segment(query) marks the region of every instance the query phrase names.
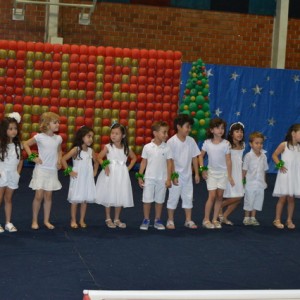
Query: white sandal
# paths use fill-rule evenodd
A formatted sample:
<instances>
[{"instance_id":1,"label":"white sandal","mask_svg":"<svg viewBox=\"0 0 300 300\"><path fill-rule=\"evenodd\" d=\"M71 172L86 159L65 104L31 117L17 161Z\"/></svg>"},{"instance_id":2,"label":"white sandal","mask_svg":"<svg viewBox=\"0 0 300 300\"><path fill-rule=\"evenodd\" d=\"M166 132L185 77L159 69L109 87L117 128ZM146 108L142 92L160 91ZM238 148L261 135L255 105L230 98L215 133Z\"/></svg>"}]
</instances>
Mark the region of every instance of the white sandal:
<instances>
[{"instance_id":1,"label":"white sandal","mask_svg":"<svg viewBox=\"0 0 300 300\"><path fill-rule=\"evenodd\" d=\"M116 219L118 220L114 220L114 222L113 222L115 226L123 229L126 228L126 223L121 222L120 219Z\"/></svg>"},{"instance_id":2,"label":"white sandal","mask_svg":"<svg viewBox=\"0 0 300 300\"><path fill-rule=\"evenodd\" d=\"M4 231L3 227L0 225L0 233L3 233Z\"/></svg>"},{"instance_id":3,"label":"white sandal","mask_svg":"<svg viewBox=\"0 0 300 300\"><path fill-rule=\"evenodd\" d=\"M170 230L174 230L175 229L175 225L173 220L168 220L166 226L166 228Z\"/></svg>"},{"instance_id":4,"label":"white sandal","mask_svg":"<svg viewBox=\"0 0 300 300\"><path fill-rule=\"evenodd\" d=\"M7 223L5 226L5 230L9 232L16 232L17 230L17 228L11 223Z\"/></svg>"}]
</instances>

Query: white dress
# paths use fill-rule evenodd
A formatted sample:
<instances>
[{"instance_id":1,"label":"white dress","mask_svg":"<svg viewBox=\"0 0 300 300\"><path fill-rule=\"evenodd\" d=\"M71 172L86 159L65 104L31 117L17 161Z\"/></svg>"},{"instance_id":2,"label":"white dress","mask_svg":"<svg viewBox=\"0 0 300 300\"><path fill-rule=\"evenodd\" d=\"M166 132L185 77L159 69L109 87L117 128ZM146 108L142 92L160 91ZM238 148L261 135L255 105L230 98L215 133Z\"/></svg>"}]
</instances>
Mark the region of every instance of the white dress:
<instances>
[{"instance_id":1,"label":"white dress","mask_svg":"<svg viewBox=\"0 0 300 300\"><path fill-rule=\"evenodd\" d=\"M21 152L19 148L18 149L19 159L17 158L17 154L15 148L15 144L13 143L9 143L7 149L7 154L4 159L4 161L0 161L0 187L8 187L11 189L17 189L18 187L19 180L20 176L17 170L21 155Z\"/></svg>"},{"instance_id":2,"label":"white dress","mask_svg":"<svg viewBox=\"0 0 300 300\"><path fill-rule=\"evenodd\" d=\"M120 149L110 145L110 144L105 145L108 149L107 158L110 162L109 167L110 172L109 176L106 175L104 170L101 171L98 177L96 185L96 203L102 205L106 207L134 207L132 189L130 180L129 173L126 163L127 161L127 157L124 152L124 148Z\"/></svg>"},{"instance_id":3,"label":"white dress","mask_svg":"<svg viewBox=\"0 0 300 300\"><path fill-rule=\"evenodd\" d=\"M73 159L73 171L78 173L76 178L70 177L70 181L68 197L68 201L71 203L81 203L85 202L94 203L96 194L95 182L93 173L92 150L91 148L88 148L87 151L81 151L79 156L76 157L76 159Z\"/></svg>"},{"instance_id":4,"label":"white dress","mask_svg":"<svg viewBox=\"0 0 300 300\"><path fill-rule=\"evenodd\" d=\"M223 197L226 198L236 198L243 197L244 195L244 187L242 181L242 173L243 155L244 149L239 149L241 150L235 149L230 149L232 165L232 176L235 184L233 187L228 181Z\"/></svg>"},{"instance_id":5,"label":"white dress","mask_svg":"<svg viewBox=\"0 0 300 300\"><path fill-rule=\"evenodd\" d=\"M273 195L274 197L289 196L293 196L296 198L300 198L300 147L298 146L294 147L290 145L290 150L287 146L287 143L285 143L285 149L280 158L284 161L284 165L287 169L287 173L283 173L279 171L278 172L274 188Z\"/></svg>"}]
</instances>

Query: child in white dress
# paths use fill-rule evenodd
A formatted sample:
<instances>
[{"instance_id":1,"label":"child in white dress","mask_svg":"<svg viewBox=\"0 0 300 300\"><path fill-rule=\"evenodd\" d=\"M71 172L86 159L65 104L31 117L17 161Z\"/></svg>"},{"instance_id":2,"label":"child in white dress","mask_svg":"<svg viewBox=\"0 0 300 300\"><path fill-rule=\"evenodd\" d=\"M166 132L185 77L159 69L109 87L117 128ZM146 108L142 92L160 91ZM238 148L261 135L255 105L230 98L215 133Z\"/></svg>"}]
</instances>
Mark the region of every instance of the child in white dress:
<instances>
[{"instance_id":1,"label":"child in white dress","mask_svg":"<svg viewBox=\"0 0 300 300\"><path fill-rule=\"evenodd\" d=\"M70 175L70 182L68 196L67 200L71 203L71 220L70 227L77 230L78 226L76 219L78 203L80 206L80 215L79 226L82 228L86 228L85 218L87 206L87 203L91 203L95 202L96 192L95 182L94 178L97 173L99 164L96 157L95 153L91 147L93 143L94 130L86 126L82 126L76 133L72 149L62 157L62 165L65 170L64 175ZM68 166L67 161L72 157L73 167Z\"/></svg>"},{"instance_id":2,"label":"child in white dress","mask_svg":"<svg viewBox=\"0 0 300 300\"><path fill-rule=\"evenodd\" d=\"M243 177L245 180L245 189L244 206L245 216L243 222L244 225L248 225L259 226L260 224L256 218L256 212L262 210L264 199L264 191L267 187L266 180L266 172L268 168L267 158L263 149L264 135L259 132L254 132L250 134L249 139L251 150L245 155L243 165Z\"/></svg>"},{"instance_id":3,"label":"child in white dress","mask_svg":"<svg viewBox=\"0 0 300 300\"><path fill-rule=\"evenodd\" d=\"M21 151L21 145L19 137L19 133L18 124L21 120L21 116L17 113L11 113L1 121L0 128L0 206L4 197L5 207L5 229L9 232L16 232L17 228L11 223L12 207L12 198L14 191L18 186L20 175L23 163ZM0 224L0 233L4 232L3 228Z\"/></svg>"},{"instance_id":4,"label":"child in white dress","mask_svg":"<svg viewBox=\"0 0 300 300\"><path fill-rule=\"evenodd\" d=\"M276 167L279 171L277 176L273 193L273 197L279 197L276 207L276 214L274 222L273 220L273 225L279 229L283 229L285 227L281 222L281 217L284 205L287 203L287 216L286 225L288 229L295 229L295 225L292 220L295 206L295 198L300 198L300 124L294 124L289 129L286 135L285 141L281 143L273 153L272 158L276 165Z\"/></svg>"},{"instance_id":5,"label":"child in white dress","mask_svg":"<svg viewBox=\"0 0 300 300\"><path fill-rule=\"evenodd\" d=\"M36 134L35 136L28 140L23 144L29 160L34 162L35 166L29 187L36 191L32 206L33 210L33 215L31 228L35 230L39 229L38 220L38 216L43 199L44 201L43 205L44 207L44 224L49 230L54 229L54 225L49 222L52 203L52 195L53 191L60 190L62 186L58 179L58 171L61 167L61 162L62 152L61 147L62 139L60 135L55 134L59 129L59 116L52 112L45 112L40 117L40 129L41 133ZM32 152L30 148L37 143L38 154Z\"/></svg>"},{"instance_id":6,"label":"child in white dress","mask_svg":"<svg viewBox=\"0 0 300 300\"><path fill-rule=\"evenodd\" d=\"M224 139L226 128L226 122L218 117L210 121L209 127L207 130L207 135L208 139L205 140L199 158L200 171L207 184L207 188L209 193L205 208L205 213L202 225L207 229L220 229L222 226L218 219L219 212L222 204L223 197L223 193L226 187L228 180L231 185L235 185L231 175L232 169L230 151L230 145L228 141ZM207 152L208 158L208 166L204 167L204 157ZM214 205L214 209L212 223L210 220L210 215Z\"/></svg>"},{"instance_id":7,"label":"child in white dress","mask_svg":"<svg viewBox=\"0 0 300 300\"><path fill-rule=\"evenodd\" d=\"M121 222L120 215L122 207L134 207L131 183L129 173L136 161L136 156L133 151L129 148L127 140L125 127L119 123L115 123L111 126L110 139L110 143L104 146L103 150L98 154L98 160L102 167L102 170L98 177L96 185L96 203L105 206L105 211L106 217L105 222L108 228L126 228L126 223ZM115 207L114 216L114 222L111 218L111 207ZM130 158L130 162L128 166L127 165L128 156Z\"/></svg>"},{"instance_id":8,"label":"child in white dress","mask_svg":"<svg viewBox=\"0 0 300 300\"><path fill-rule=\"evenodd\" d=\"M228 217L237 207L240 203L241 199L244 195L244 189L242 177L242 173L243 153L245 149L244 136L244 125L239 122L231 124L227 138L231 146L230 150L232 165L232 175L235 184L232 186L228 181L223 196L223 200L219 217L221 223L228 225L234 225L228 218ZM222 212L222 208L226 208L223 214Z\"/></svg>"}]
</instances>

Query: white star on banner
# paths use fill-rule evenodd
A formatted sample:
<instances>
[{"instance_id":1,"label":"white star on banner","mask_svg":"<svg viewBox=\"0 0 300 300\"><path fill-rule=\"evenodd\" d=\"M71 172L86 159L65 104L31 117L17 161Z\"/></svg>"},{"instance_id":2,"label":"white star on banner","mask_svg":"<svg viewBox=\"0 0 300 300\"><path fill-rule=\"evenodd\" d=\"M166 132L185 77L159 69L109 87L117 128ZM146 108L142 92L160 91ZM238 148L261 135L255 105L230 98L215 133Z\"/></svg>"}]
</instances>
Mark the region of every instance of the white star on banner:
<instances>
[{"instance_id":1,"label":"white star on banner","mask_svg":"<svg viewBox=\"0 0 300 300\"><path fill-rule=\"evenodd\" d=\"M274 126L276 122L276 121L273 117L270 119L268 119L268 122L269 126Z\"/></svg>"},{"instance_id":2,"label":"white star on banner","mask_svg":"<svg viewBox=\"0 0 300 300\"><path fill-rule=\"evenodd\" d=\"M262 87L258 87L260 86L257 84L256 85L254 88L251 89L253 90L255 95L257 94L261 94Z\"/></svg>"},{"instance_id":3,"label":"white star on banner","mask_svg":"<svg viewBox=\"0 0 300 300\"><path fill-rule=\"evenodd\" d=\"M212 69L208 69L210 70L207 70L207 77L210 78L208 77L213 76Z\"/></svg>"},{"instance_id":4,"label":"white star on banner","mask_svg":"<svg viewBox=\"0 0 300 300\"><path fill-rule=\"evenodd\" d=\"M273 96L275 92L272 90L270 90L269 93L272 97Z\"/></svg>"},{"instance_id":5,"label":"white star on banner","mask_svg":"<svg viewBox=\"0 0 300 300\"><path fill-rule=\"evenodd\" d=\"M240 116L241 113L239 111L235 113L236 116Z\"/></svg>"},{"instance_id":6,"label":"white star on banner","mask_svg":"<svg viewBox=\"0 0 300 300\"><path fill-rule=\"evenodd\" d=\"M242 88L241 92L244 94L247 93L247 89L246 88Z\"/></svg>"},{"instance_id":7,"label":"white star on banner","mask_svg":"<svg viewBox=\"0 0 300 300\"><path fill-rule=\"evenodd\" d=\"M230 79L236 80L239 75L235 72L233 74L232 72Z\"/></svg>"},{"instance_id":8,"label":"white star on banner","mask_svg":"<svg viewBox=\"0 0 300 300\"><path fill-rule=\"evenodd\" d=\"M300 81L299 76L300 75L295 75L291 78L293 79L295 83Z\"/></svg>"},{"instance_id":9,"label":"white star on banner","mask_svg":"<svg viewBox=\"0 0 300 300\"><path fill-rule=\"evenodd\" d=\"M222 112L220 109L221 108L217 108L215 111L215 115L217 115L219 117Z\"/></svg>"},{"instance_id":10,"label":"white star on banner","mask_svg":"<svg viewBox=\"0 0 300 300\"><path fill-rule=\"evenodd\" d=\"M256 103L254 102L250 105L254 108L256 108Z\"/></svg>"},{"instance_id":11,"label":"white star on banner","mask_svg":"<svg viewBox=\"0 0 300 300\"><path fill-rule=\"evenodd\" d=\"M267 76L266 80L269 81L270 81L270 76Z\"/></svg>"}]
</instances>

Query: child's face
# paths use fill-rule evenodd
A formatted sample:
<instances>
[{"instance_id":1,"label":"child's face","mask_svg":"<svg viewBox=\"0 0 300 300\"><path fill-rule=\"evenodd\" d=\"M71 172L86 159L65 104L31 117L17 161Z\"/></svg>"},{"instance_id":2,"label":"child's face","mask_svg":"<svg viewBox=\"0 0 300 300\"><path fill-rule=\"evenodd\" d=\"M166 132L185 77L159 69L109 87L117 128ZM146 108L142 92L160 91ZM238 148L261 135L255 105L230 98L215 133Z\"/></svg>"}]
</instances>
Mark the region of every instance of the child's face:
<instances>
[{"instance_id":1,"label":"child's face","mask_svg":"<svg viewBox=\"0 0 300 300\"><path fill-rule=\"evenodd\" d=\"M14 123L9 123L9 125L7 131L7 135L10 139L11 141L15 136L16 138L17 132L18 134L18 129L16 123L12 122Z\"/></svg>"},{"instance_id":2,"label":"child's face","mask_svg":"<svg viewBox=\"0 0 300 300\"><path fill-rule=\"evenodd\" d=\"M252 142L250 142L250 145L252 149L256 154L260 154L261 150L263 149L263 145L264 139L259 137L255 137L257 138L254 138Z\"/></svg>"},{"instance_id":3,"label":"child's face","mask_svg":"<svg viewBox=\"0 0 300 300\"><path fill-rule=\"evenodd\" d=\"M157 131L155 131L153 132L154 138L155 138L157 142L161 143L166 141L168 137L168 127L159 127L161 128Z\"/></svg>"},{"instance_id":4,"label":"child's face","mask_svg":"<svg viewBox=\"0 0 300 300\"><path fill-rule=\"evenodd\" d=\"M121 130L118 126L118 128L114 128L111 130L110 137L112 142L115 143L120 143L123 137L123 135Z\"/></svg>"},{"instance_id":5,"label":"child's face","mask_svg":"<svg viewBox=\"0 0 300 300\"><path fill-rule=\"evenodd\" d=\"M222 137L224 134L225 128L224 130L224 125L222 124L217 127L215 127L211 129L210 128L211 132L215 138L222 138Z\"/></svg>"},{"instance_id":6,"label":"child's face","mask_svg":"<svg viewBox=\"0 0 300 300\"><path fill-rule=\"evenodd\" d=\"M191 131L191 127L190 123L187 122L182 125L184 126L177 125L177 131L179 135L184 136L185 136L185 137L189 135Z\"/></svg>"},{"instance_id":7,"label":"child's face","mask_svg":"<svg viewBox=\"0 0 300 300\"><path fill-rule=\"evenodd\" d=\"M59 130L59 120L53 120L55 121L50 121L48 128L49 128L49 131L54 132L58 132Z\"/></svg>"},{"instance_id":8,"label":"child's face","mask_svg":"<svg viewBox=\"0 0 300 300\"><path fill-rule=\"evenodd\" d=\"M300 143L300 130L296 131L293 131L292 134L292 138L294 143Z\"/></svg>"},{"instance_id":9,"label":"child's face","mask_svg":"<svg viewBox=\"0 0 300 300\"><path fill-rule=\"evenodd\" d=\"M232 138L233 142L238 142L242 141L244 134L242 129L237 129L239 130L234 130L232 134Z\"/></svg>"},{"instance_id":10,"label":"child's face","mask_svg":"<svg viewBox=\"0 0 300 300\"><path fill-rule=\"evenodd\" d=\"M83 142L87 147L88 145L88 147L92 145L93 141L94 133L92 132L90 132L86 134L83 138Z\"/></svg>"}]
</instances>

